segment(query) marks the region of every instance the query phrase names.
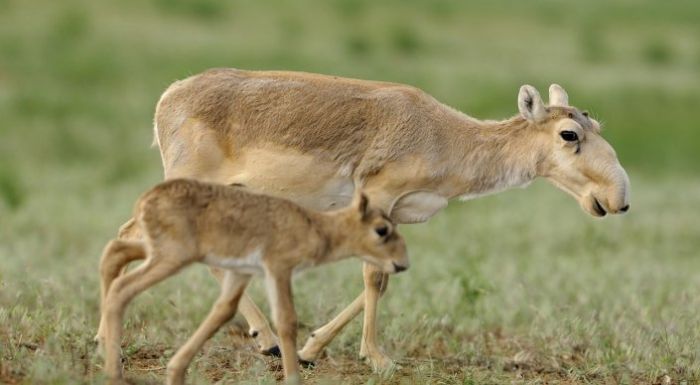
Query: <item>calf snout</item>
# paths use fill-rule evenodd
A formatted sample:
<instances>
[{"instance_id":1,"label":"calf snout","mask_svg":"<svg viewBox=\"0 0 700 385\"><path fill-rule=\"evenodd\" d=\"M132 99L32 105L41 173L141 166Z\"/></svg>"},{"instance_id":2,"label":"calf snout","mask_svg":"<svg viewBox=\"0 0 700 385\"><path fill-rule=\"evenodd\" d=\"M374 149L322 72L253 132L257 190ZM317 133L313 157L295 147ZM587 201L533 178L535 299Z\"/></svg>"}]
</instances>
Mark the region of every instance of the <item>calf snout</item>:
<instances>
[{"instance_id":1,"label":"calf snout","mask_svg":"<svg viewBox=\"0 0 700 385\"><path fill-rule=\"evenodd\" d=\"M399 273L404 271L408 269L408 265L402 265L398 264L395 262L393 262L394 270L395 273Z\"/></svg>"}]
</instances>

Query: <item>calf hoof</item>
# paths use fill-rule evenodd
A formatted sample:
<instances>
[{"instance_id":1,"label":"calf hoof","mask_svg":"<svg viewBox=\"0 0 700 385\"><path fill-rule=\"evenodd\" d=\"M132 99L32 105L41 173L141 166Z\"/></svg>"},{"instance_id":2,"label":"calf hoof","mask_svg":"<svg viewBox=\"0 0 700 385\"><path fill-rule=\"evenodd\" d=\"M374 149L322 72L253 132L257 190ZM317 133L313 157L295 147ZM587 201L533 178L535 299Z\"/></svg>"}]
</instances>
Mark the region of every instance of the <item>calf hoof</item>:
<instances>
[{"instance_id":1,"label":"calf hoof","mask_svg":"<svg viewBox=\"0 0 700 385\"><path fill-rule=\"evenodd\" d=\"M316 365L317 364L313 361L308 361L303 359L299 359L299 365L305 369L314 369Z\"/></svg>"},{"instance_id":2,"label":"calf hoof","mask_svg":"<svg viewBox=\"0 0 700 385\"><path fill-rule=\"evenodd\" d=\"M263 355L275 357L281 357L281 351L279 347L279 346L276 345L268 349L262 350L261 352Z\"/></svg>"}]
</instances>

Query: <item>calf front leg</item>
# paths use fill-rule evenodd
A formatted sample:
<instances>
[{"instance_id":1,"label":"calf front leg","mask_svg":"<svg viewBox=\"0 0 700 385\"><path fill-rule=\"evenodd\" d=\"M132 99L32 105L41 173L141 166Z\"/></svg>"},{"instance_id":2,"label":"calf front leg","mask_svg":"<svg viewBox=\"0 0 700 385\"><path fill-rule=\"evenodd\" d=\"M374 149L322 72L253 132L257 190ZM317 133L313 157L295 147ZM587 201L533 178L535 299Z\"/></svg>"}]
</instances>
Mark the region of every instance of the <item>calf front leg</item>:
<instances>
[{"instance_id":1,"label":"calf front leg","mask_svg":"<svg viewBox=\"0 0 700 385\"><path fill-rule=\"evenodd\" d=\"M270 306L273 312L273 316L277 330L279 334L284 373L287 384L300 384L298 357L296 350L297 326L297 317L293 302L291 279L291 271L281 271L269 272L266 273L266 283Z\"/></svg>"},{"instance_id":2,"label":"calf front leg","mask_svg":"<svg viewBox=\"0 0 700 385\"><path fill-rule=\"evenodd\" d=\"M171 359L167 367L167 383L171 385L177 385L184 384L186 369L190 364L196 353L200 351L205 342L213 336L219 328L234 316L239 302L250 279L250 276L241 274L231 271L227 271L221 283L221 294L209 314L196 331Z\"/></svg>"}]
</instances>

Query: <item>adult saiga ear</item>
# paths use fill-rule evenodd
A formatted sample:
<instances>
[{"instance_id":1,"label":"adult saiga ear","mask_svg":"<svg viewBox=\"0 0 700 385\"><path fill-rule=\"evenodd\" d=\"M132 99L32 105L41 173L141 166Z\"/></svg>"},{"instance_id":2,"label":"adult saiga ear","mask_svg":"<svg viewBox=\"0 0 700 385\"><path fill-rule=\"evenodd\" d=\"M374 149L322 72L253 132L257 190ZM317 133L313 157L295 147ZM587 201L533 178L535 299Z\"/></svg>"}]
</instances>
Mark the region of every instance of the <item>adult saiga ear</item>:
<instances>
[{"instance_id":1,"label":"adult saiga ear","mask_svg":"<svg viewBox=\"0 0 700 385\"><path fill-rule=\"evenodd\" d=\"M518 97L518 105L520 113L525 119L531 122L539 122L546 118L547 112L539 93L533 86L527 85L523 85L520 89Z\"/></svg>"},{"instance_id":2,"label":"adult saiga ear","mask_svg":"<svg viewBox=\"0 0 700 385\"><path fill-rule=\"evenodd\" d=\"M569 106L568 99L568 95L564 89L560 85L556 84L551 84L549 88L549 106Z\"/></svg>"}]
</instances>

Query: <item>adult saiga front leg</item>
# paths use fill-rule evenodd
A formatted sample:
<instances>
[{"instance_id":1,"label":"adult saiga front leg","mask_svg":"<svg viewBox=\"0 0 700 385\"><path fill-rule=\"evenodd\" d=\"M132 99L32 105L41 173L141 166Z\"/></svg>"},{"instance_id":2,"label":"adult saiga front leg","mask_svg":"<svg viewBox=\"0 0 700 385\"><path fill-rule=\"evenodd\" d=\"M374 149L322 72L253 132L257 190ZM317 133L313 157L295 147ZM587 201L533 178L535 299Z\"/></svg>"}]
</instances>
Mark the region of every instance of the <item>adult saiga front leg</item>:
<instances>
[{"instance_id":1,"label":"adult saiga front leg","mask_svg":"<svg viewBox=\"0 0 700 385\"><path fill-rule=\"evenodd\" d=\"M384 294L387 288L389 278L388 274L383 273L374 265L365 262L363 269L363 275L365 286L364 295L365 297L363 330L360 351L360 357L366 359L372 366L374 370L383 370L393 366L393 361L383 351L379 346L377 342L377 311L379 298Z\"/></svg>"},{"instance_id":2,"label":"adult saiga front leg","mask_svg":"<svg viewBox=\"0 0 700 385\"><path fill-rule=\"evenodd\" d=\"M388 275L382 273L373 265L366 263L363 266L363 274L365 289L355 300L330 322L313 332L300 352L299 357L302 362L313 362L321 352L346 325L365 308L365 312L362 338L360 356L367 359L372 367L376 370L386 369L392 365L392 360L383 353L377 342L377 322L376 317L379 298L385 293L388 283Z\"/></svg>"}]
</instances>

